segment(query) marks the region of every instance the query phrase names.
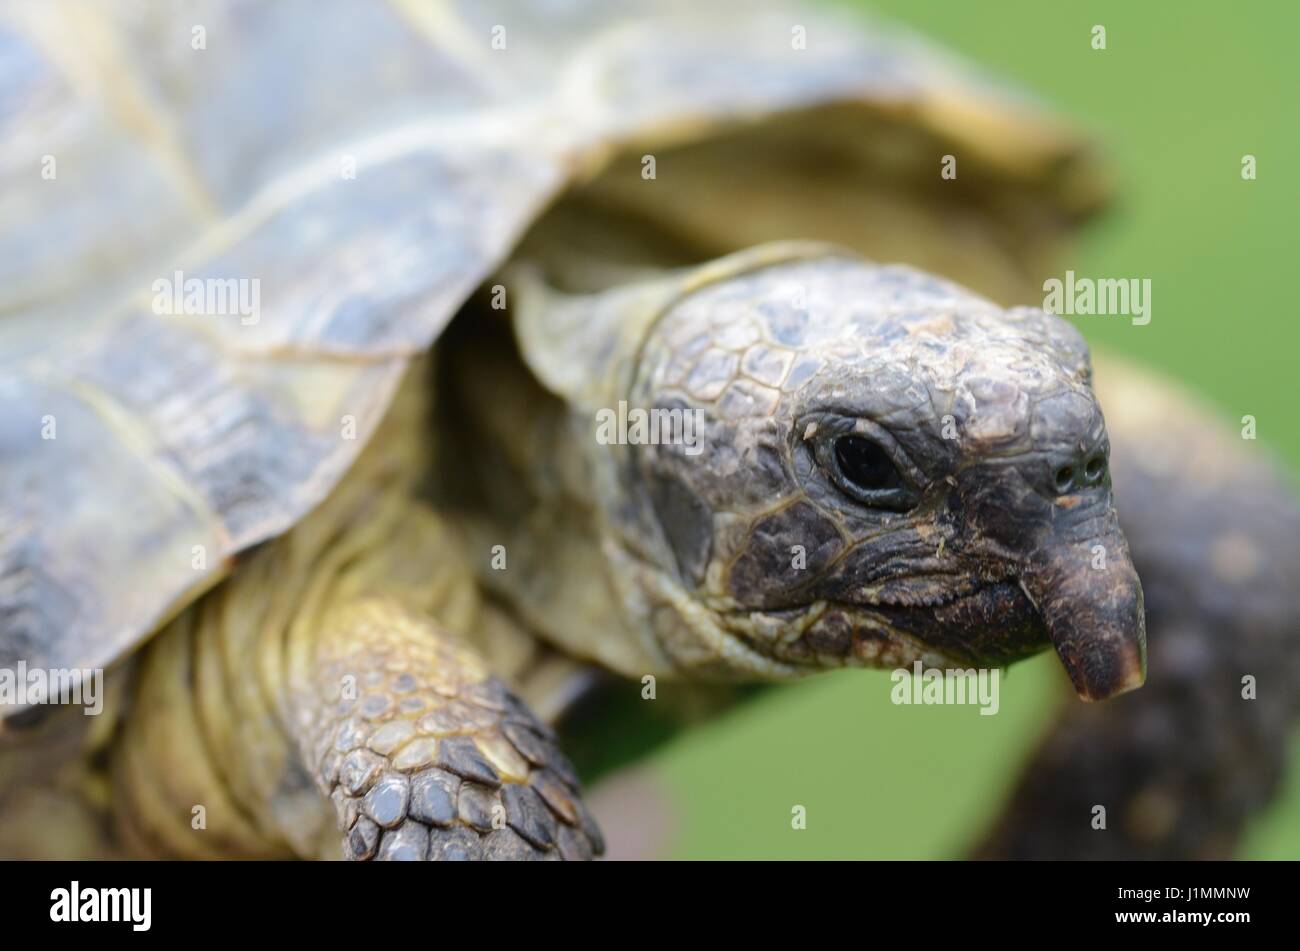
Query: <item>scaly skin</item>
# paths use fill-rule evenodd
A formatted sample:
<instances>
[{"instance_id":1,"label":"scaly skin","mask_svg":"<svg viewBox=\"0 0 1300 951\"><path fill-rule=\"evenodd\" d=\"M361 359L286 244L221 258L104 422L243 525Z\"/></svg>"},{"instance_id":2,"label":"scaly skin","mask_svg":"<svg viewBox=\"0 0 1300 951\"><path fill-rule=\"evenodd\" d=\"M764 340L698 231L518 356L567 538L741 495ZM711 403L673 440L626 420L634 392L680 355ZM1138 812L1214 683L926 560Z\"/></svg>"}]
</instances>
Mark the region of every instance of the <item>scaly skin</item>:
<instances>
[{"instance_id":1,"label":"scaly skin","mask_svg":"<svg viewBox=\"0 0 1300 951\"><path fill-rule=\"evenodd\" d=\"M201 858L290 856L365 859L589 858L604 849L599 833L580 800L577 779L549 729L502 681L522 682L538 651L532 639L519 637L479 602L460 540L444 519L413 497L412 483L420 473L425 375L413 374L378 438L328 502L283 539L257 552L220 589L166 628L141 654L133 709L112 752L117 836L134 854ZM195 806L203 806L202 829L192 821Z\"/></svg>"},{"instance_id":2,"label":"scaly skin","mask_svg":"<svg viewBox=\"0 0 1300 951\"><path fill-rule=\"evenodd\" d=\"M944 575L918 583L915 568L948 559L950 593L998 562L998 549L1014 558L1014 533L1096 528L1076 503L1080 493L1062 496L1036 520L998 490L997 470L964 460L947 511L960 517L964 498L991 503L987 531L963 537L961 517L865 535L854 549L855 515L817 473L817 460L789 452L801 434L798 367L818 366L802 387L888 420L888 430L913 441L949 411L969 446L992 437L994 459L1024 471L1068 448L1068 438L1044 450L1043 408L1062 411L1059 419L1087 419L1088 396L1085 348L1064 323L1021 308L982 326L970 317L980 309L921 276L897 268L859 269L817 260L731 276L704 289L670 287L661 297L677 302L662 315L620 291L571 305L577 315L555 320L555 308L538 307L531 318L543 331L521 335L546 378L545 341L571 324L583 327L586 350L601 353L604 328L628 319L652 328L637 365L619 368L633 405L703 406L711 427L704 456L691 458L675 447L628 447L605 518L618 532L613 551L639 551L658 566L659 606L643 613L671 656L664 666L679 675L733 675L738 660L754 676L782 676L793 666L907 663L919 654L926 663L1000 663L1043 643L1038 613L1052 601L1024 602L1027 585L977 588L975 595L946 601ZM1150 375L1107 358L1097 372L1117 451L1115 474L1122 527L1135 539L1132 558L1151 593L1146 612L1157 667L1151 687L1098 707L1067 704L979 855L1045 858L1191 858L1231 855L1247 820L1265 807L1278 787L1297 710L1296 589L1300 582L1300 515L1293 492L1250 444L1219 428L1210 409ZM1081 558L1055 575L1065 592L1053 609L1066 616L1111 595ZM866 582L865 606L814 599ZM790 587L790 545L808 552L800 586ZM794 289L811 299L820 284L824 303L801 314L788 300ZM1087 641L1063 641L1071 663L1088 662ZM1107 832L1091 825L1096 804L1111 812ZM1052 391L1084 395L1077 414ZM828 388L826 365L848 364ZM820 337L841 352L819 352L808 340ZM1008 576L1034 574L1032 555ZM1246 675L1259 682L1256 696L1242 696ZM1036 401L1029 440L1023 425ZM792 471L812 481L795 488Z\"/></svg>"},{"instance_id":3,"label":"scaly skin","mask_svg":"<svg viewBox=\"0 0 1300 951\"><path fill-rule=\"evenodd\" d=\"M1145 673L1141 591L1116 520L1106 466L1107 440L1083 341L1064 321L1025 307L1006 311L954 285L906 268L876 266L824 245L781 244L756 248L680 274L587 297L557 297L521 278L516 326L525 361L564 403L568 423L542 422L543 435L510 435L504 420L494 426L503 443L568 439L562 451L523 461L506 479L484 470L478 480L497 495L479 502L488 524L483 538L508 536L520 571L482 574L535 627L633 677L650 673L699 678L786 679L831 666L1002 665L1054 643L1081 696L1095 700L1139 686ZM587 510L582 548L602 550L609 602L586 609L600 619L625 618L622 655L558 620L554 605L592 602L583 573L570 570L544 590L533 584L573 533L573 517L549 525L540 514L494 523L491 512L526 506L530 492L539 514L563 505ZM699 455L682 444L600 445L594 423L599 411L619 404L694 412L703 420ZM839 440L853 435L879 446L901 486L892 500L847 489L834 457ZM484 454L493 469L511 461ZM1068 467L1066 485L1053 482Z\"/></svg>"},{"instance_id":4,"label":"scaly skin","mask_svg":"<svg viewBox=\"0 0 1300 951\"><path fill-rule=\"evenodd\" d=\"M317 784L331 796L345 832L345 857L356 860L378 859L437 860L562 858L588 859L603 849L600 834L578 798L578 779L554 743L554 736L486 667L483 661L433 624L392 601L360 601L330 614L314 645L316 679L300 685L294 706L305 728L299 735L301 759L317 765ZM346 701L331 698L346 678L355 678L360 695Z\"/></svg>"}]
</instances>

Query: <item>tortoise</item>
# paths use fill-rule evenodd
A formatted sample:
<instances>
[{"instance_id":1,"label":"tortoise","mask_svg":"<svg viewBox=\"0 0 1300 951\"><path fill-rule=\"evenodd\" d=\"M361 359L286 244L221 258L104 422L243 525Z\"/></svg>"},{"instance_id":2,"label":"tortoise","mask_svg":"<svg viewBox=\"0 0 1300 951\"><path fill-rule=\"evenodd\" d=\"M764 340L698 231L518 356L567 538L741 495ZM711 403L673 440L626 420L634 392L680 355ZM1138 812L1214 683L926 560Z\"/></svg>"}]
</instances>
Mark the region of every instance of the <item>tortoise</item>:
<instances>
[{"instance_id":1,"label":"tortoise","mask_svg":"<svg viewBox=\"0 0 1300 951\"><path fill-rule=\"evenodd\" d=\"M604 847L563 747L601 669L628 691L734 699L743 683L787 681L833 667L1000 667L1053 646L1081 698L1062 715L979 855L1221 855L1276 782L1293 701L1280 690L1247 705L1225 699L1244 671L1294 663L1297 514L1279 478L1182 391L1118 361L1096 361L1074 327L1032 305L1061 242L1105 202L1109 182L1089 144L1044 109L907 34L860 18L779 6L700 10L696 4L320 2L90 5L67 1L5 11L4 136L20 159L3 170L3 423L0 427L0 667L106 674L101 717L43 704L6 706L0 745L5 854L347 859L590 858ZM1090 834L1088 804L1102 801L1127 818L1112 836Z\"/></svg>"}]
</instances>

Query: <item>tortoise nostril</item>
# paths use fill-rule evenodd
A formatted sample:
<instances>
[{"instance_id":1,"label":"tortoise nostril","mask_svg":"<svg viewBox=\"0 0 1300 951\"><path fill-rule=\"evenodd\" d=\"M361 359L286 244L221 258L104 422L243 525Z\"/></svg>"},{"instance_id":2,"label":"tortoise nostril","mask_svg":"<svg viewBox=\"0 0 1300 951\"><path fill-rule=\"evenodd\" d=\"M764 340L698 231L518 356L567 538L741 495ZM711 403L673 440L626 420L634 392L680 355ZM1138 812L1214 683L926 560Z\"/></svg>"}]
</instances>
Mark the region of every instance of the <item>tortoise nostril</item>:
<instances>
[{"instance_id":1,"label":"tortoise nostril","mask_svg":"<svg viewBox=\"0 0 1300 951\"><path fill-rule=\"evenodd\" d=\"M1058 467L1052 472L1049 492L1053 491L1056 495L1067 495L1101 484L1107 470L1108 462L1104 451L1094 450L1086 454L1082 453L1076 456L1057 457Z\"/></svg>"}]
</instances>

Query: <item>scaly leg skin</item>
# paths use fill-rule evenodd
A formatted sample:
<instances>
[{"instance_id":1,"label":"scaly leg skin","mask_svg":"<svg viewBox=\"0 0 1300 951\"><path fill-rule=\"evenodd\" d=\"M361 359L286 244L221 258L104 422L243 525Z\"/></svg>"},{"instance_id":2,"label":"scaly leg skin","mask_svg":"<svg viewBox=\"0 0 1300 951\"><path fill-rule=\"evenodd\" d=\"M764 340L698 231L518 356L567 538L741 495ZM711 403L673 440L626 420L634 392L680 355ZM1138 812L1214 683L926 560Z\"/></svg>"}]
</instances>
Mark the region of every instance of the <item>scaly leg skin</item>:
<instances>
[{"instance_id":1,"label":"scaly leg skin","mask_svg":"<svg viewBox=\"0 0 1300 951\"><path fill-rule=\"evenodd\" d=\"M113 751L117 837L136 855L197 858L504 859L590 858L604 849L600 834L580 798L577 778L549 728L490 672L479 650L490 650L495 667L515 674L536 661L519 652L520 663L508 664L500 630L479 640L464 636L462 626L484 633L502 622L476 603L472 589L454 575L442 585L420 585L424 599L412 598L387 559L408 560L407 538L452 550L435 514L409 506L399 529L384 516L374 520L385 545L346 531L353 543L299 567L294 550L324 551L310 519L303 530L260 552L219 590L171 624L143 651L132 706ZM355 549L378 552L374 558L354 559ZM382 586L373 575L376 564L390 583ZM283 614L277 601L298 606Z\"/></svg>"},{"instance_id":2,"label":"scaly leg skin","mask_svg":"<svg viewBox=\"0 0 1300 951\"><path fill-rule=\"evenodd\" d=\"M526 687L548 661L544 649L481 601L464 540L440 514L413 498L411 483L418 474L424 377L413 373L374 441L327 500L290 532L246 557L227 581L169 624L141 652L129 713L112 749L114 819L118 838L135 855L198 858L346 857L356 859L588 858L604 849L599 833L579 797L577 778L549 728L493 674Z\"/></svg>"},{"instance_id":3,"label":"scaly leg skin","mask_svg":"<svg viewBox=\"0 0 1300 951\"><path fill-rule=\"evenodd\" d=\"M1119 513L1145 592L1149 654L1147 684L1133 693L1092 706L1071 700L1028 764L1001 817L975 854L983 858L1156 859L1224 858L1233 855L1247 821L1265 808L1277 791L1286 765L1290 732L1300 708L1300 516L1293 491L1273 474L1257 446L1223 430L1185 394L1176 393L1128 367L1098 360L1097 380L1112 439L1112 462ZM1106 828L1094 828L1095 807L1106 809Z\"/></svg>"},{"instance_id":4,"label":"scaly leg skin","mask_svg":"<svg viewBox=\"0 0 1300 951\"><path fill-rule=\"evenodd\" d=\"M313 646L315 676L294 698L302 758L311 766L320 789L334 802L343 835L343 855L351 860L588 859L604 850L600 835L579 798L577 779L550 731L470 652L425 619L388 600L370 599L350 603L327 616Z\"/></svg>"}]
</instances>

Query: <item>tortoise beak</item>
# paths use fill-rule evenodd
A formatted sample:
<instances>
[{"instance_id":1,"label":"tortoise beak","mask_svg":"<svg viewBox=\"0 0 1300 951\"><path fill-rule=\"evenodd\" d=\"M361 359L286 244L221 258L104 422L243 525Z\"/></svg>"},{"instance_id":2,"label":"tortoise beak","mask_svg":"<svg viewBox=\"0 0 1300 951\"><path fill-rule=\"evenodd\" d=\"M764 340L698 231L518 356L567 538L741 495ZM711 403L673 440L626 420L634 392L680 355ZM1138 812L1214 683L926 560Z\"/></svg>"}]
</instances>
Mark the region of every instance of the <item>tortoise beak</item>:
<instances>
[{"instance_id":1,"label":"tortoise beak","mask_svg":"<svg viewBox=\"0 0 1300 951\"><path fill-rule=\"evenodd\" d=\"M1080 539L1067 522L1079 526L1082 520L1064 519L1035 547L1020 577L1021 586L1040 611L1053 644L1079 696L1086 702L1105 699L1141 687L1146 677L1145 617L1141 585L1113 509L1109 505L1098 534Z\"/></svg>"}]
</instances>

